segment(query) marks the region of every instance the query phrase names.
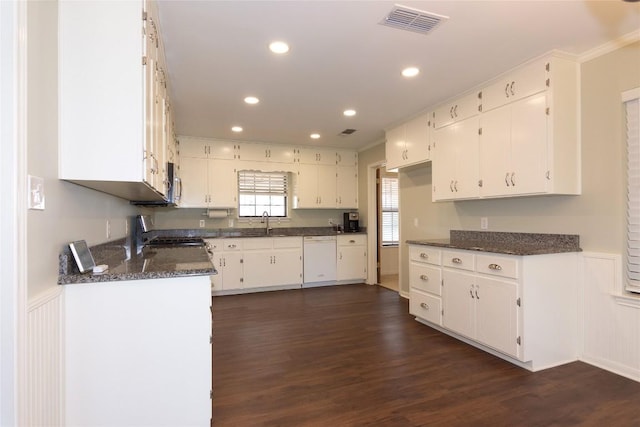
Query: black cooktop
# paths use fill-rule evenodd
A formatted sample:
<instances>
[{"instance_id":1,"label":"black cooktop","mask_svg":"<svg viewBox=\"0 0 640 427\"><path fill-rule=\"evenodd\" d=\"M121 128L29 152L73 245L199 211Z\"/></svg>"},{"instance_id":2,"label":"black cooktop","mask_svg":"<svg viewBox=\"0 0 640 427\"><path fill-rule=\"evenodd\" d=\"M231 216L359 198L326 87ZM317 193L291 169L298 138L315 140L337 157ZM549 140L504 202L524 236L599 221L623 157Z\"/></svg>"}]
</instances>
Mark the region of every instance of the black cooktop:
<instances>
[{"instance_id":1,"label":"black cooktop","mask_svg":"<svg viewBox=\"0 0 640 427\"><path fill-rule=\"evenodd\" d=\"M204 246L204 242L202 238L194 237L176 237L166 236L164 237L157 237L147 242L146 246L158 247L161 246L165 247L169 246Z\"/></svg>"}]
</instances>

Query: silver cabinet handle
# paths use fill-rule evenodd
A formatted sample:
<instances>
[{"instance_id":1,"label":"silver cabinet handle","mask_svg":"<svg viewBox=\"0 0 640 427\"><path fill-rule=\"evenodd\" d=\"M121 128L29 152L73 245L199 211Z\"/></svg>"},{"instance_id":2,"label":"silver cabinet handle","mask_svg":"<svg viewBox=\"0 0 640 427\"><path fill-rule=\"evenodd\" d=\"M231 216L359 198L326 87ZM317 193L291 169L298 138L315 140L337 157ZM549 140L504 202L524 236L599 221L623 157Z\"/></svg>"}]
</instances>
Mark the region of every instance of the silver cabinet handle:
<instances>
[{"instance_id":1,"label":"silver cabinet handle","mask_svg":"<svg viewBox=\"0 0 640 427\"><path fill-rule=\"evenodd\" d=\"M457 107L459 106L455 105L453 110L454 116L454 117L458 117L457 112Z\"/></svg>"},{"instance_id":2,"label":"silver cabinet handle","mask_svg":"<svg viewBox=\"0 0 640 427\"><path fill-rule=\"evenodd\" d=\"M505 179L504 180L507 187L511 185L510 184L508 180L509 176L509 175L508 171L505 176Z\"/></svg>"},{"instance_id":3,"label":"silver cabinet handle","mask_svg":"<svg viewBox=\"0 0 640 427\"><path fill-rule=\"evenodd\" d=\"M428 304L427 304L423 302L424 303L420 303L420 307L424 309L429 310L429 308Z\"/></svg>"},{"instance_id":4,"label":"silver cabinet handle","mask_svg":"<svg viewBox=\"0 0 640 427\"><path fill-rule=\"evenodd\" d=\"M510 97L509 92L509 85L510 87L509 83L507 83L504 90L505 94L505 95L508 99Z\"/></svg>"},{"instance_id":5,"label":"silver cabinet handle","mask_svg":"<svg viewBox=\"0 0 640 427\"><path fill-rule=\"evenodd\" d=\"M428 281L428 276L423 274L421 276L420 274L420 279L424 281Z\"/></svg>"},{"instance_id":6,"label":"silver cabinet handle","mask_svg":"<svg viewBox=\"0 0 640 427\"><path fill-rule=\"evenodd\" d=\"M475 286L471 285L470 290L469 290L471 298L474 299L475 299L473 292L473 287Z\"/></svg>"},{"instance_id":7,"label":"silver cabinet handle","mask_svg":"<svg viewBox=\"0 0 640 427\"><path fill-rule=\"evenodd\" d=\"M478 287L476 287L475 292L476 299L480 300L478 299L480 299L478 293Z\"/></svg>"},{"instance_id":8,"label":"silver cabinet handle","mask_svg":"<svg viewBox=\"0 0 640 427\"><path fill-rule=\"evenodd\" d=\"M514 181L515 172L512 172L511 175L510 179L512 186L515 186L515 179Z\"/></svg>"},{"instance_id":9,"label":"silver cabinet handle","mask_svg":"<svg viewBox=\"0 0 640 427\"><path fill-rule=\"evenodd\" d=\"M502 270L502 267L500 265L493 263L491 264L489 264L488 267L489 269L498 271Z\"/></svg>"},{"instance_id":10,"label":"silver cabinet handle","mask_svg":"<svg viewBox=\"0 0 640 427\"><path fill-rule=\"evenodd\" d=\"M454 188L455 192L458 192L457 183L459 182L457 181L458 180L454 181Z\"/></svg>"},{"instance_id":11,"label":"silver cabinet handle","mask_svg":"<svg viewBox=\"0 0 640 427\"><path fill-rule=\"evenodd\" d=\"M232 249L235 248L236 248L236 244L230 244L228 245L227 246L227 247Z\"/></svg>"},{"instance_id":12,"label":"silver cabinet handle","mask_svg":"<svg viewBox=\"0 0 640 427\"><path fill-rule=\"evenodd\" d=\"M453 105L450 109L450 117L453 118L454 118L453 111Z\"/></svg>"},{"instance_id":13,"label":"silver cabinet handle","mask_svg":"<svg viewBox=\"0 0 640 427\"><path fill-rule=\"evenodd\" d=\"M452 263L458 264L462 264L462 260L460 258L456 257L451 259Z\"/></svg>"},{"instance_id":14,"label":"silver cabinet handle","mask_svg":"<svg viewBox=\"0 0 640 427\"><path fill-rule=\"evenodd\" d=\"M510 85L510 91L511 95L515 95L514 87L515 83L515 81L512 81Z\"/></svg>"},{"instance_id":15,"label":"silver cabinet handle","mask_svg":"<svg viewBox=\"0 0 640 427\"><path fill-rule=\"evenodd\" d=\"M429 258L428 254L427 254L423 252L424 253L420 253L420 258L427 259Z\"/></svg>"},{"instance_id":16,"label":"silver cabinet handle","mask_svg":"<svg viewBox=\"0 0 640 427\"><path fill-rule=\"evenodd\" d=\"M452 180L450 183L450 191L453 192L454 192L453 185L454 181Z\"/></svg>"}]
</instances>

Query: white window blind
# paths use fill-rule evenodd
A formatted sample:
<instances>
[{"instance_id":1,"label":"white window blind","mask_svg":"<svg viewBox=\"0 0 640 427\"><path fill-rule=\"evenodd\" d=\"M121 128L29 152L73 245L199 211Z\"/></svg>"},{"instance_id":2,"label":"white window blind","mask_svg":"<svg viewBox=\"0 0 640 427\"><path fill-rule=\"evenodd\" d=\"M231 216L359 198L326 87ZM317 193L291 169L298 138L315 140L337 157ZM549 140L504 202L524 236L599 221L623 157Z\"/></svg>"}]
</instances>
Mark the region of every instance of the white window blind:
<instances>
[{"instance_id":1,"label":"white window blind","mask_svg":"<svg viewBox=\"0 0 640 427\"><path fill-rule=\"evenodd\" d=\"M273 217L286 217L287 213L287 189L288 177L286 172L239 171L238 176L239 206L239 217L261 217L264 211Z\"/></svg>"},{"instance_id":2,"label":"white window blind","mask_svg":"<svg viewBox=\"0 0 640 427\"><path fill-rule=\"evenodd\" d=\"M381 199L382 221L382 245L397 245L399 242L399 229L398 225L399 221L398 204L398 179L383 177L381 184Z\"/></svg>"},{"instance_id":3,"label":"white window blind","mask_svg":"<svg viewBox=\"0 0 640 427\"><path fill-rule=\"evenodd\" d=\"M627 291L640 293L640 99L636 97L626 102L625 101L626 117L627 145L628 186L627 225L628 229L627 246Z\"/></svg>"}]
</instances>

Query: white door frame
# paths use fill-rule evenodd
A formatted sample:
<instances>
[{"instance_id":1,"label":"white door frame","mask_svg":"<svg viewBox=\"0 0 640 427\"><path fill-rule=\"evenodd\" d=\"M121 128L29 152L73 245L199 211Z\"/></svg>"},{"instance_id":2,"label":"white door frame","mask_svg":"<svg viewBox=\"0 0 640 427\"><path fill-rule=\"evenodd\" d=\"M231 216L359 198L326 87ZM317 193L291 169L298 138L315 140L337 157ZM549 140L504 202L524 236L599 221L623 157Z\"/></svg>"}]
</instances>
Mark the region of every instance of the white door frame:
<instances>
[{"instance_id":1,"label":"white door frame","mask_svg":"<svg viewBox=\"0 0 640 427\"><path fill-rule=\"evenodd\" d=\"M376 169L384 166L386 162L384 160L369 164L367 167L367 221L368 249L367 284L377 284L377 263L378 241L377 205L376 202L377 198L376 185Z\"/></svg>"},{"instance_id":2,"label":"white door frame","mask_svg":"<svg viewBox=\"0 0 640 427\"><path fill-rule=\"evenodd\" d=\"M2 207L0 211L0 378L0 425L23 425L25 410L24 406L25 380L26 292L27 275L26 262L26 141L26 86L27 82L26 15L27 1L0 1L0 137L3 142L0 160L0 193L2 197Z\"/></svg>"}]
</instances>

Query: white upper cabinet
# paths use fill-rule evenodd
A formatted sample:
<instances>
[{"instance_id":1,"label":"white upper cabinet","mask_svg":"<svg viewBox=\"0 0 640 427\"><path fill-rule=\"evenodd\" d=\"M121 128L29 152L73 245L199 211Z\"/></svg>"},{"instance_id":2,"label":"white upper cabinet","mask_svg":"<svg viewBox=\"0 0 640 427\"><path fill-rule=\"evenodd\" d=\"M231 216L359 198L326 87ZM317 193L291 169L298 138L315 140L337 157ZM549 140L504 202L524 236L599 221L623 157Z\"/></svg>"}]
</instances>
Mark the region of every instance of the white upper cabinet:
<instances>
[{"instance_id":1,"label":"white upper cabinet","mask_svg":"<svg viewBox=\"0 0 640 427\"><path fill-rule=\"evenodd\" d=\"M505 197L544 194L581 194L580 160L580 151L578 133L578 93L579 89L578 64L571 60L556 56L549 56L530 63L500 78L483 90L483 113L480 118L480 173L482 197Z\"/></svg>"},{"instance_id":2,"label":"white upper cabinet","mask_svg":"<svg viewBox=\"0 0 640 427\"><path fill-rule=\"evenodd\" d=\"M456 122L462 121L478 114L480 109L480 93L473 92L453 101L443 104L435 110L435 129L438 129Z\"/></svg>"},{"instance_id":3,"label":"white upper cabinet","mask_svg":"<svg viewBox=\"0 0 640 427\"><path fill-rule=\"evenodd\" d=\"M296 159L298 163L306 164L329 165L336 165L336 151L334 150L310 147L308 148L300 148L296 150Z\"/></svg>"},{"instance_id":4,"label":"white upper cabinet","mask_svg":"<svg viewBox=\"0 0 640 427\"><path fill-rule=\"evenodd\" d=\"M433 200L437 201L484 197L507 197L543 194L581 194L580 149L578 135L578 96L579 92L578 63L557 54L550 54L503 75L487 84L485 89L468 93L456 101L444 104L435 110L435 128L432 139L434 147L433 172ZM477 187L472 191L474 181Z\"/></svg>"},{"instance_id":5,"label":"white upper cabinet","mask_svg":"<svg viewBox=\"0 0 640 427\"><path fill-rule=\"evenodd\" d=\"M180 157L201 158L207 158L225 160L233 160L238 158L239 154L239 144L231 142L200 138L184 137L180 137Z\"/></svg>"},{"instance_id":6,"label":"white upper cabinet","mask_svg":"<svg viewBox=\"0 0 640 427\"><path fill-rule=\"evenodd\" d=\"M482 89L482 111L487 112L493 109L543 91L547 89L548 78L547 75L549 60L538 60L504 75L496 79L495 82Z\"/></svg>"},{"instance_id":7,"label":"white upper cabinet","mask_svg":"<svg viewBox=\"0 0 640 427\"><path fill-rule=\"evenodd\" d=\"M386 169L394 169L409 166L425 162L431 159L431 142L430 138L433 121L432 114L423 114L395 128L391 129L386 132L386 143L385 147L386 157Z\"/></svg>"},{"instance_id":8,"label":"white upper cabinet","mask_svg":"<svg viewBox=\"0 0 640 427\"><path fill-rule=\"evenodd\" d=\"M336 164L339 166L357 166L357 159L358 159L356 151L348 150L336 150Z\"/></svg>"},{"instance_id":9,"label":"white upper cabinet","mask_svg":"<svg viewBox=\"0 0 640 427\"><path fill-rule=\"evenodd\" d=\"M253 143L241 143L239 151L239 159L243 161L253 161L273 163L293 164L294 160L294 148L291 146L271 144Z\"/></svg>"},{"instance_id":10,"label":"white upper cabinet","mask_svg":"<svg viewBox=\"0 0 640 427\"><path fill-rule=\"evenodd\" d=\"M59 178L130 200L162 201L167 187L165 165L170 113L163 51L154 2L134 0L125 2L92 1L88 2L61 2L58 9L59 17L58 53L59 69Z\"/></svg>"}]
</instances>

